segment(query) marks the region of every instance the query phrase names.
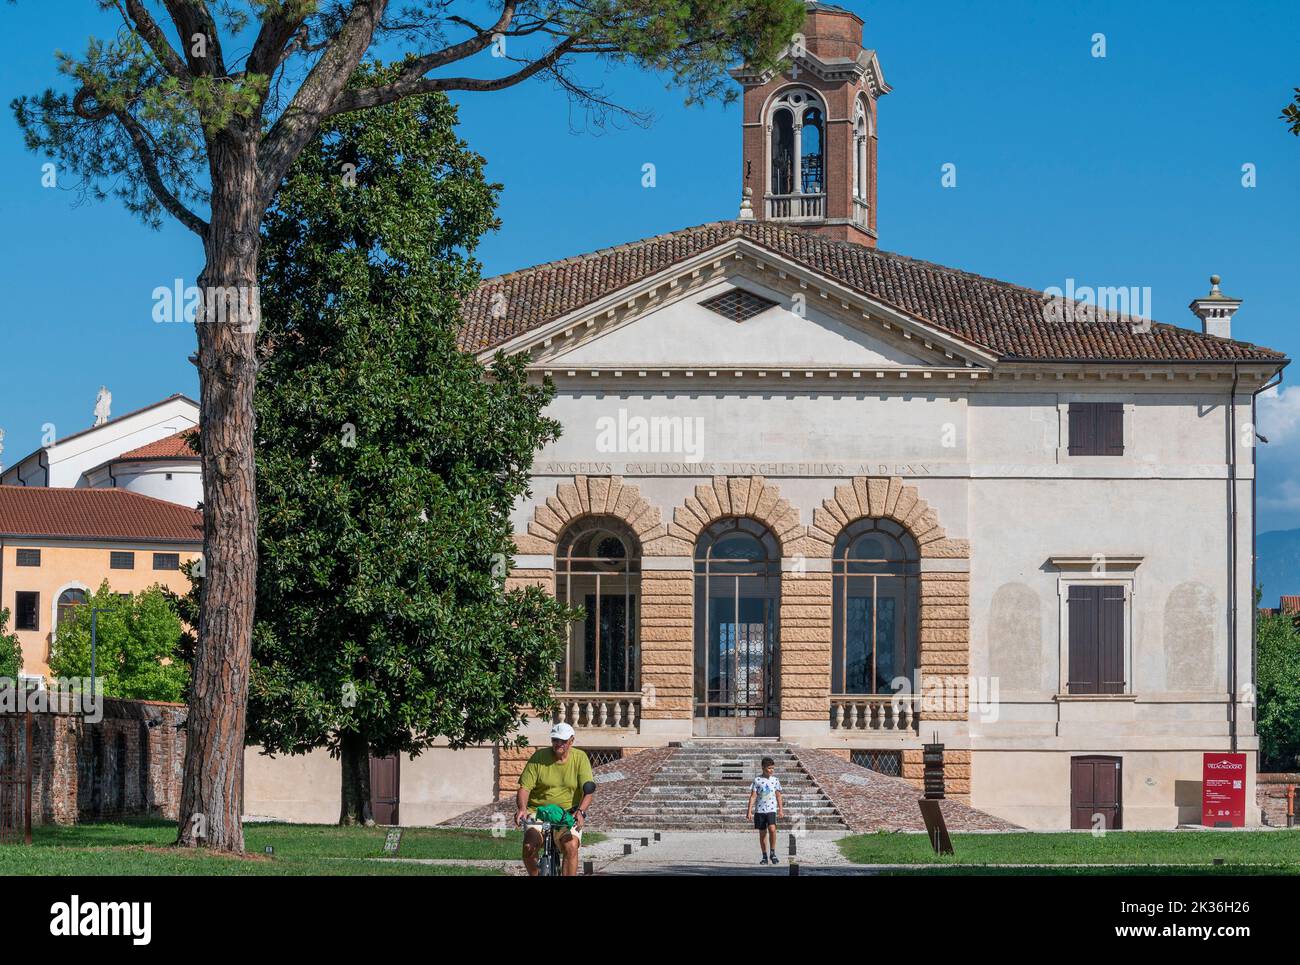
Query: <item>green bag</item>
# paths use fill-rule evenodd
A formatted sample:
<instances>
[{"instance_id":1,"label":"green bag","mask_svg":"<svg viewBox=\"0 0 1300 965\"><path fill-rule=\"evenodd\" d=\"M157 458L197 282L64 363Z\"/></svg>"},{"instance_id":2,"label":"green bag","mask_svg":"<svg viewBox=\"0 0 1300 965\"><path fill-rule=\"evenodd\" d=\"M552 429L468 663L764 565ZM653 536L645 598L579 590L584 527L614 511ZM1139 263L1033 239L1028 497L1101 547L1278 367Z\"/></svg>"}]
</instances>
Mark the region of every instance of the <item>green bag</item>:
<instances>
[{"instance_id":1,"label":"green bag","mask_svg":"<svg viewBox=\"0 0 1300 965\"><path fill-rule=\"evenodd\" d=\"M556 825L562 825L566 827L572 827L575 822L574 816L558 805L552 804L539 806L536 812L536 818L540 821L544 821Z\"/></svg>"}]
</instances>

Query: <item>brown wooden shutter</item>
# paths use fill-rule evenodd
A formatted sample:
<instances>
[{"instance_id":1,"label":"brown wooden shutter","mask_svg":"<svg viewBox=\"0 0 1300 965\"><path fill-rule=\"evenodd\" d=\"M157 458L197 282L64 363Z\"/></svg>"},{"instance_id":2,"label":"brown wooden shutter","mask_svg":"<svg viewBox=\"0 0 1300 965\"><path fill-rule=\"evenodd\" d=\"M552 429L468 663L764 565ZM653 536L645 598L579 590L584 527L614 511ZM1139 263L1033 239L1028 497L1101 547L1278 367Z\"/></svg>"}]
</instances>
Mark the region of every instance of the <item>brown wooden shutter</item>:
<instances>
[{"instance_id":1,"label":"brown wooden shutter","mask_svg":"<svg viewBox=\"0 0 1300 965\"><path fill-rule=\"evenodd\" d=\"M1099 452L1108 455L1124 455L1124 408L1122 403L1103 403L1098 406L1099 412Z\"/></svg>"},{"instance_id":2,"label":"brown wooden shutter","mask_svg":"<svg viewBox=\"0 0 1300 965\"><path fill-rule=\"evenodd\" d=\"M1070 585L1068 595L1068 634L1069 668L1067 684L1067 692L1071 694L1094 694L1099 692L1100 677L1097 623L1099 611L1100 586Z\"/></svg>"},{"instance_id":3,"label":"brown wooden shutter","mask_svg":"<svg viewBox=\"0 0 1300 965\"><path fill-rule=\"evenodd\" d=\"M1069 670L1066 691L1071 694L1119 694L1125 691L1124 632L1125 603L1124 587L1111 585L1101 586L1071 585L1067 599L1069 624L1068 629Z\"/></svg>"},{"instance_id":4,"label":"brown wooden shutter","mask_svg":"<svg viewBox=\"0 0 1300 965\"><path fill-rule=\"evenodd\" d=\"M1099 613L1097 622L1099 633L1098 641L1099 693L1118 694L1125 692L1124 650L1124 625L1125 603L1123 586L1100 586Z\"/></svg>"},{"instance_id":5,"label":"brown wooden shutter","mask_svg":"<svg viewBox=\"0 0 1300 965\"><path fill-rule=\"evenodd\" d=\"M1085 403L1070 403L1068 413L1069 455L1090 455L1095 445L1095 419L1090 410L1090 405Z\"/></svg>"}]
</instances>

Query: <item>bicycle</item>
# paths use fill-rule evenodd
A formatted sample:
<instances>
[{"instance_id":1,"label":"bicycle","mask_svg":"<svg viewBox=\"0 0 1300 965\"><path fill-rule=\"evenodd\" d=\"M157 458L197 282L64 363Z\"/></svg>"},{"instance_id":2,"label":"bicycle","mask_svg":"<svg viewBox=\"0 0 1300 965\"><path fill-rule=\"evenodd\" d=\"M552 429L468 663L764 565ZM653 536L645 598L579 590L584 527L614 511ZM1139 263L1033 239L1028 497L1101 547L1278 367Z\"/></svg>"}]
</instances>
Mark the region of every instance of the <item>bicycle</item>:
<instances>
[{"instance_id":1,"label":"bicycle","mask_svg":"<svg viewBox=\"0 0 1300 965\"><path fill-rule=\"evenodd\" d=\"M528 828L537 828L542 836L542 845L538 857L538 876L563 876L563 857L556 839L556 831L562 834L570 830L573 826L572 820L556 822L535 817L530 820L527 816L520 822L526 833ZM583 795L589 795L595 791L595 782L586 782L583 786ZM577 809L571 808L564 811L565 817L571 817Z\"/></svg>"}]
</instances>

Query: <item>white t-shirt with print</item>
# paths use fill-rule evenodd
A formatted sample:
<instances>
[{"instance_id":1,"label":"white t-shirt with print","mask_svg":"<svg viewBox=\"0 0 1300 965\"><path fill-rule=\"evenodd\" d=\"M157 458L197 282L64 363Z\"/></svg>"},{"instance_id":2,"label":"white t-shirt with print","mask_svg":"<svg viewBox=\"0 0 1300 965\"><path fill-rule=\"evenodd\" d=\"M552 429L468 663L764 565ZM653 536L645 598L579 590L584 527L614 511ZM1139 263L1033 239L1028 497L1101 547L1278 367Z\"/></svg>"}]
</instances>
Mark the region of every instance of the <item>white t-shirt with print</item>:
<instances>
[{"instance_id":1,"label":"white t-shirt with print","mask_svg":"<svg viewBox=\"0 0 1300 965\"><path fill-rule=\"evenodd\" d=\"M774 776L770 778L759 775L753 780L752 790L757 796L754 811L758 813L774 813L778 810L776 794L783 790L779 779Z\"/></svg>"}]
</instances>

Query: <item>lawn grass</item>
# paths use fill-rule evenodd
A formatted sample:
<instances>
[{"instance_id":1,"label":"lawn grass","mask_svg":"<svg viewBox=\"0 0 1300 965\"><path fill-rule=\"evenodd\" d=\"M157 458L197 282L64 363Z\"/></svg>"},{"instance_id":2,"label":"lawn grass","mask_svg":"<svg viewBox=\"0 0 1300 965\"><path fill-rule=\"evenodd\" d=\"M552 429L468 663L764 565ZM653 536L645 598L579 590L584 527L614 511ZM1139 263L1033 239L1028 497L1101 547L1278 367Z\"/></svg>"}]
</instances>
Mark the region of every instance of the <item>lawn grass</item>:
<instances>
[{"instance_id":1,"label":"lawn grass","mask_svg":"<svg viewBox=\"0 0 1300 965\"><path fill-rule=\"evenodd\" d=\"M1099 837L1089 833L1060 833L952 834L954 856L936 856L925 834L875 833L848 836L837 843L848 860L866 864L929 864L953 867L1005 864L1058 865L1067 864L1143 866L1169 864L1192 865L1207 872L1220 870L1212 863L1221 858L1227 873L1242 873L1244 865L1269 865L1288 873L1300 873L1300 829L1284 831L1238 832L1153 831L1111 832ZM1013 869L990 869L996 874ZM1114 873L1133 873L1109 868Z\"/></svg>"},{"instance_id":2,"label":"lawn grass","mask_svg":"<svg viewBox=\"0 0 1300 965\"><path fill-rule=\"evenodd\" d=\"M245 826L247 858L227 857L170 848L176 836L175 823L155 820L66 826L43 826L33 830L33 846L0 846L0 875L464 875L500 873L494 868L367 860L382 857L387 828L344 828L318 825L250 824ZM404 829L399 857L517 860L519 855L518 831L497 839L489 832L422 828Z\"/></svg>"}]
</instances>

